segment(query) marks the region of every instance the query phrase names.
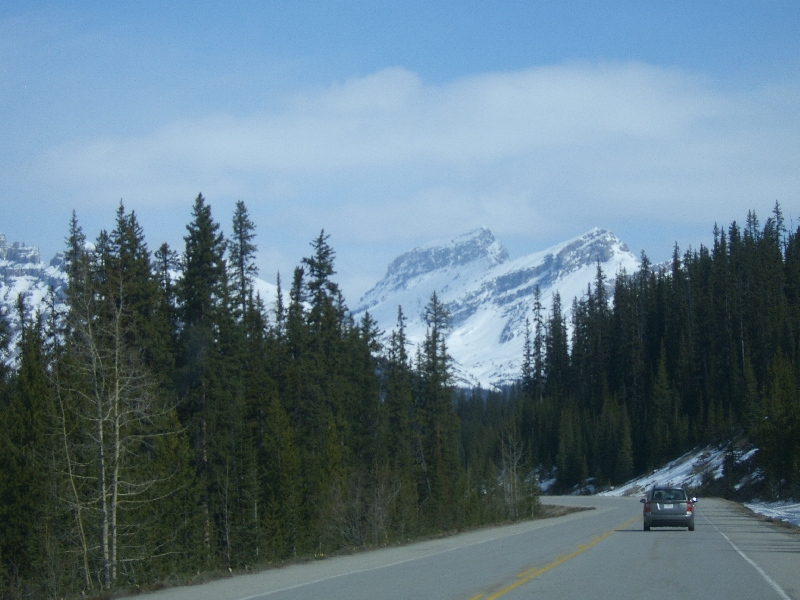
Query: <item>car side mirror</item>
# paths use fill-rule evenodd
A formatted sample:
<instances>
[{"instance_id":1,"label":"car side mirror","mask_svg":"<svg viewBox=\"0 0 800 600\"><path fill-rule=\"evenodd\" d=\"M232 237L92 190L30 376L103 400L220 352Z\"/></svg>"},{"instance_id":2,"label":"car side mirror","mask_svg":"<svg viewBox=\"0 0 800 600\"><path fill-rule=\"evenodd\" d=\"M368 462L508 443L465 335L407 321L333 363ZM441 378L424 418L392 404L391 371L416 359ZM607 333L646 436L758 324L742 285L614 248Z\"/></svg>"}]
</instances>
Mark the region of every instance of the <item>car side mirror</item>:
<instances>
[{"instance_id":1,"label":"car side mirror","mask_svg":"<svg viewBox=\"0 0 800 600\"><path fill-rule=\"evenodd\" d=\"M642 498L641 500L640 498L640 503L645 503L646 501L646 499Z\"/></svg>"}]
</instances>

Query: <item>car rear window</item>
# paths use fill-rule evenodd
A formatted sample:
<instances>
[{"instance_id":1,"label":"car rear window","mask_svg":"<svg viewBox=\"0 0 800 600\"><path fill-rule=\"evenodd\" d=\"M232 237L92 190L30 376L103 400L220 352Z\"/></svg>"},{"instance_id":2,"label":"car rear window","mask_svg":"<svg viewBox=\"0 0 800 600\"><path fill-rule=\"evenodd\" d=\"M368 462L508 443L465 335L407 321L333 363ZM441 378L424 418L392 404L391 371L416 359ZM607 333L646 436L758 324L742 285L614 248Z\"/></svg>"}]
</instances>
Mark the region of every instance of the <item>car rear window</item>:
<instances>
[{"instance_id":1,"label":"car rear window","mask_svg":"<svg viewBox=\"0 0 800 600\"><path fill-rule=\"evenodd\" d=\"M675 489L656 489L653 495L653 499L657 502L685 501L687 498L685 490L679 488Z\"/></svg>"}]
</instances>

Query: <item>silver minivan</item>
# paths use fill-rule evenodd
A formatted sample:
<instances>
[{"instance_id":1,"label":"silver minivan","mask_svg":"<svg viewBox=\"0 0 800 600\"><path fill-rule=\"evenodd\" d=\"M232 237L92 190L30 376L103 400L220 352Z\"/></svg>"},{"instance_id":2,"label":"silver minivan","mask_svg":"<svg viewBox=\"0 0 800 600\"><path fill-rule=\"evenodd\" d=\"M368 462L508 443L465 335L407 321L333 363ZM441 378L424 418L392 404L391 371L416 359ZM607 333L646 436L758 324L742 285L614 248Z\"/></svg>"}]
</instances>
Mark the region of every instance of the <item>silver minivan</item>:
<instances>
[{"instance_id":1,"label":"silver minivan","mask_svg":"<svg viewBox=\"0 0 800 600\"><path fill-rule=\"evenodd\" d=\"M643 512L643 531L649 531L651 527L687 527L689 531L694 531L695 527L694 512L694 505L697 501L697 497L690 497L685 487L674 487L654 485L640 502L644 503Z\"/></svg>"}]
</instances>

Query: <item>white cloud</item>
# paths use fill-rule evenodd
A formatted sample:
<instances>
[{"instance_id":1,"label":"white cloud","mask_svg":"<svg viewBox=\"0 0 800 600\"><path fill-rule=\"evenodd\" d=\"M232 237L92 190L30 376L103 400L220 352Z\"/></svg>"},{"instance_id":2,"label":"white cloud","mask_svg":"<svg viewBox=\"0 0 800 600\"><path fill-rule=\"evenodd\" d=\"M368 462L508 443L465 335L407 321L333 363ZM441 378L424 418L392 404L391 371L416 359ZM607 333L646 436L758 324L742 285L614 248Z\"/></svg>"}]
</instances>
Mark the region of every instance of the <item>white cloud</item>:
<instances>
[{"instance_id":1,"label":"white cloud","mask_svg":"<svg viewBox=\"0 0 800 600\"><path fill-rule=\"evenodd\" d=\"M146 135L67 142L42 156L35 175L69 190L75 196L106 205L109 198L137 197L141 208L184 204L201 188L207 197L242 198L277 225L298 222L334 230L353 243L415 242L462 232L477 225L487 225L498 235L557 237L623 219L661 222L677 227L740 219L756 202L797 202L800 156L800 95L797 87L777 87L744 93L717 90L713 82L687 72L635 63L613 64L580 63L468 77L440 85L428 84L406 69L394 68L287 97L272 109L248 116L216 115L165 124Z\"/></svg>"}]
</instances>

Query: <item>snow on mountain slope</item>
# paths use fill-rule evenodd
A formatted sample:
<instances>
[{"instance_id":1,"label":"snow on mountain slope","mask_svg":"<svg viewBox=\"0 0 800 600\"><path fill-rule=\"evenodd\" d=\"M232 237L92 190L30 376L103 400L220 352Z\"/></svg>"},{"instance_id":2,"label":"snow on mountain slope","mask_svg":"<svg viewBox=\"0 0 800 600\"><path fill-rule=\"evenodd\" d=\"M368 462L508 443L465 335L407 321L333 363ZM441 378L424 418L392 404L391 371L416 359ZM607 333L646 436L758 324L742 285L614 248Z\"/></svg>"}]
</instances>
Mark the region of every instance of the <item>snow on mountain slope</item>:
<instances>
[{"instance_id":1,"label":"snow on mountain slope","mask_svg":"<svg viewBox=\"0 0 800 600\"><path fill-rule=\"evenodd\" d=\"M13 332L18 330L18 321L17 300L21 294L25 296L28 307L34 311L43 309L46 297L50 288L55 290L57 297L61 295L66 285L66 274L63 270L63 255L57 255L48 265L41 262L38 248L17 242L9 244L5 235L0 232L0 311L4 312L12 326ZM12 336L12 347L16 341L16 336Z\"/></svg>"},{"instance_id":2,"label":"snow on mountain slope","mask_svg":"<svg viewBox=\"0 0 800 600\"><path fill-rule=\"evenodd\" d=\"M560 292L563 310L568 310L574 297L583 295L594 278L599 260L609 286L621 268L633 273L638 267L638 262L623 243L607 230L597 229L543 251L511 260L506 250L488 229L482 228L448 241L428 244L401 255L389 265L386 276L365 295L354 310L356 315L368 310L386 332L396 327L398 306L402 306L407 319L407 333L411 344L418 344L425 336L423 310L434 290L450 312L452 329L448 339L449 351L456 361L456 375L460 384L490 386L507 383L518 378L523 347L525 319L532 316L534 287L539 286L545 315L551 310L553 292ZM44 299L50 286L62 294L66 283L62 256L58 255L48 264L41 263L36 247L15 243L11 246L0 233L0 305L16 328L16 300L20 293L27 294L29 305L35 310L44 308ZM275 305L276 286L258 279L255 286L269 310Z\"/></svg>"},{"instance_id":3,"label":"snow on mountain slope","mask_svg":"<svg viewBox=\"0 0 800 600\"><path fill-rule=\"evenodd\" d=\"M18 338L19 324L19 317L17 309L17 300L22 293L32 313L46 310L45 300L50 288L55 290L57 301L63 299L67 283L67 276L64 270L64 256L60 252L47 264L41 262L38 248L17 242L9 244L5 234L0 233L0 310L10 322L12 330L11 348L13 361L13 352ZM256 278L254 286L268 310L272 312L277 294L277 285ZM180 274L176 272L172 275L177 278ZM288 298L284 293L284 300L288 302Z\"/></svg>"},{"instance_id":4,"label":"snow on mountain slope","mask_svg":"<svg viewBox=\"0 0 800 600\"><path fill-rule=\"evenodd\" d=\"M390 264L385 277L363 297L354 310L355 315L368 311L386 332L396 328L398 306L402 306L407 322L407 336L413 345L424 339L425 327L422 312L434 291L450 312L452 329L448 339L448 350L456 362L456 375L460 384L489 387L511 382L519 376L524 340L525 319L532 317L534 288L538 285L545 314L551 312L553 293L559 292L564 310L568 310L574 297L583 295L595 278L598 260L609 287L621 268L631 273L639 268L638 259L609 231L596 228L581 236L536 253L510 260L507 251L485 227L445 242L431 243L401 255Z\"/></svg>"},{"instance_id":5,"label":"snow on mountain slope","mask_svg":"<svg viewBox=\"0 0 800 600\"><path fill-rule=\"evenodd\" d=\"M271 318L274 315L275 305L277 298L277 285L258 278L255 278L253 285L255 293L260 296L261 299ZM285 305L288 304L289 300L288 292L282 290L283 301Z\"/></svg>"}]
</instances>

